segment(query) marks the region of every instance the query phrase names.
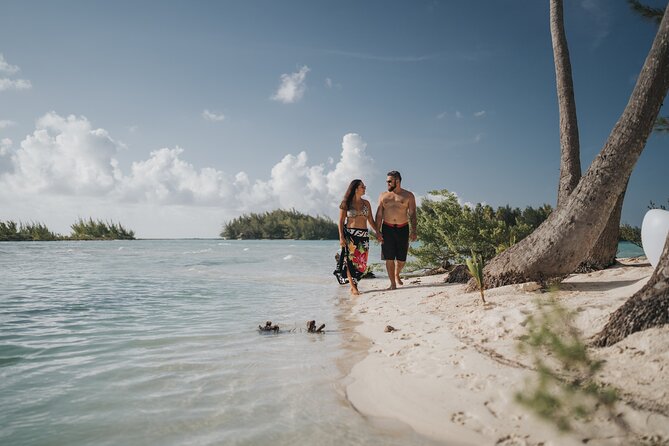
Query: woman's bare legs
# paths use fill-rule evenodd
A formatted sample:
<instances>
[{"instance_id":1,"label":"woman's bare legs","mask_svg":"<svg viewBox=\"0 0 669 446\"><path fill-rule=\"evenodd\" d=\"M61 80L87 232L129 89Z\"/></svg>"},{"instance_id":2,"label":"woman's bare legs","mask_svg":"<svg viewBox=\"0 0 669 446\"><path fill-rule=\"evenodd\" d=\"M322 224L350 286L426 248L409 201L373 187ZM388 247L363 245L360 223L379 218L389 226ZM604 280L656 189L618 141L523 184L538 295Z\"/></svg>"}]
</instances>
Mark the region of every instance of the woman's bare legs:
<instances>
[{"instance_id":1,"label":"woman's bare legs","mask_svg":"<svg viewBox=\"0 0 669 446\"><path fill-rule=\"evenodd\" d=\"M351 291L350 291L352 295L360 295L360 293L355 283L354 282L350 273L350 270L347 266L346 271L348 280L351 287Z\"/></svg>"}]
</instances>

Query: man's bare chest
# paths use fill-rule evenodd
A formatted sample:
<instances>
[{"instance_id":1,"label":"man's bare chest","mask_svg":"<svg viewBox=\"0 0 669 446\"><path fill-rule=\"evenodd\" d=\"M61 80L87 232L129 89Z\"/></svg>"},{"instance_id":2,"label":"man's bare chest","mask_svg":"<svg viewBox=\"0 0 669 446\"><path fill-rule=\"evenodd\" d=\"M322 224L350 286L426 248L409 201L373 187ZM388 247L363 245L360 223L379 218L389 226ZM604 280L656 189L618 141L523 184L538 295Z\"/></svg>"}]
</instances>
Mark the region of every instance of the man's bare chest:
<instances>
[{"instance_id":1,"label":"man's bare chest","mask_svg":"<svg viewBox=\"0 0 669 446\"><path fill-rule=\"evenodd\" d=\"M408 204L408 199L398 195L393 194L388 196L384 197L383 202L384 208L391 209L403 209L407 208Z\"/></svg>"}]
</instances>

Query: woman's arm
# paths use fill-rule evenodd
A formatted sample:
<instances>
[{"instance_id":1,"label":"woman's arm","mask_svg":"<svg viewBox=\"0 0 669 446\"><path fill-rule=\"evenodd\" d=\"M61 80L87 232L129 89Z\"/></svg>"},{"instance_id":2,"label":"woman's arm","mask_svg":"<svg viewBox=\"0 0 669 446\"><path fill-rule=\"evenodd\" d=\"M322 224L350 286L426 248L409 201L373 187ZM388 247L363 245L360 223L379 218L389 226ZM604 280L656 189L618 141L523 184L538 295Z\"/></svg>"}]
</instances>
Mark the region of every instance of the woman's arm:
<instances>
[{"instance_id":1,"label":"woman's arm","mask_svg":"<svg viewBox=\"0 0 669 446\"><path fill-rule=\"evenodd\" d=\"M374 217L371 211L372 210L371 205L367 200L366 202L366 206L367 205L369 210L368 217L367 215L369 225L372 227L376 235L377 240L381 241L382 243L382 237L380 229L378 226L377 221L375 221Z\"/></svg>"},{"instance_id":2,"label":"woman's arm","mask_svg":"<svg viewBox=\"0 0 669 446\"><path fill-rule=\"evenodd\" d=\"M339 238L340 242L340 246L344 247L346 244L344 234L345 223L347 214L346 210L340 208L340 211L338 223Z\"/></svg>"}]
</instances>

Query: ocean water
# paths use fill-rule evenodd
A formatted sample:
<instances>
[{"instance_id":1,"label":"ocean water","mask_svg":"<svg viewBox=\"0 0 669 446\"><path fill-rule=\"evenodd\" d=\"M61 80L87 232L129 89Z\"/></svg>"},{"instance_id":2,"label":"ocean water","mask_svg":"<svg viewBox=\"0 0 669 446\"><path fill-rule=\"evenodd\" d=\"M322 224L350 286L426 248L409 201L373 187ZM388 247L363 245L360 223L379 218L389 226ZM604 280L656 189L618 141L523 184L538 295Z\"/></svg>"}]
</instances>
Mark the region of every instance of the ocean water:
<instances>
[{"instance_id":1,"label":"ocean water","mask_svg":"<svg viewBox=\"0 0 669 446\"><path fill-rule=\"evenodd\" d=\"M618 246L618 250L616 256L619 258L625 258L645 256L645 254L642 248L630 242L622 241L624 242L619 242Z\"/></svg>"},{"instance_id":2,"label":"ocean water","mask_svg":"<svg viewBox=\"0 0 669 446\"><path fill-rule=\"evenodd\" d=\"M348 367L367 347L351 341L352 327L347 318L350 302L347 286L340 287L332 274L337 241L142 240L106 242L36 242L0 243L0 445L256 445L270 442L274 445L318 444L323 445L432 445L397 423L363 418L346 400L344 390ZM266 335L259 334L256 327L268 319L280 325L285 333ZM325 335L305 334L304 326L310 318L327 325ZM621 244L619 256L639 255L638 247ZM379 259L378 246L372 243L371 260Z\"/></svg>"},{"instance_id":3,"label":"ocean water","mask_svg":"<svg viewBox=\"0 0 669 446\"><path fill-rule=\"evenodd\" d=\"M142 240L106 242L30 242L0 243L0 445L250 445L431 444L398 424L365 419L346 401L343 384L348 366L356 355L351 340L351 323L345 319L350 305L347 288L339 286L332 274L337 241ZM278 324L287 332L268 335L259 334L256 327L268 319ZM325 335L306 334L303 329L310 318L327 325Z\"/></svg>"}]
</instances>

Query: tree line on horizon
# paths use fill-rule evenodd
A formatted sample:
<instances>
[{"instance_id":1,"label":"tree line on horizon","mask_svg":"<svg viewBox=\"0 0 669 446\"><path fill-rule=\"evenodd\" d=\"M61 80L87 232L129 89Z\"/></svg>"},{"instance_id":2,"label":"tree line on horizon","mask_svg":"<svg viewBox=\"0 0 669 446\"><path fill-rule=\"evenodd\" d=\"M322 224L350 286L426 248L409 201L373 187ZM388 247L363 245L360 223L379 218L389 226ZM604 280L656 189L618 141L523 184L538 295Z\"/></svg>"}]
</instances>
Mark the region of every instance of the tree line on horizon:
<instances>
[{"instance_id":1,"label":"tree line on horizon","mask_svg":"<svg viewBox=\"0 0 669 446\"><path fill-rule=\"evenodd\" d=\"M338 229L337 224L327 217L319 216L312 216L299 212L294 209L288 210L278 209L270 212L245 214L232 220L225 224L220 236L227 239L284 239L307 240L323 240L338 239Z\"/></svg>"},{"instance_id":2,"label":"tree line on horizon","mask_svg":"<svg viewBox=\"0 0 669 446\"><path fill-rule=\"evenodd\" d=\"M122 224L113 222L106 222L102 220L94 220L90 217L87 221L81 218L70 227L72 231L70 235L63 235L52 232L43 223L35 222L26 223L20 222L18 224L14 221L0 221L0 241L48 241L71 240L134 240L135 236L134 231L126 229Z\"/></svg>"}]
</instances>

